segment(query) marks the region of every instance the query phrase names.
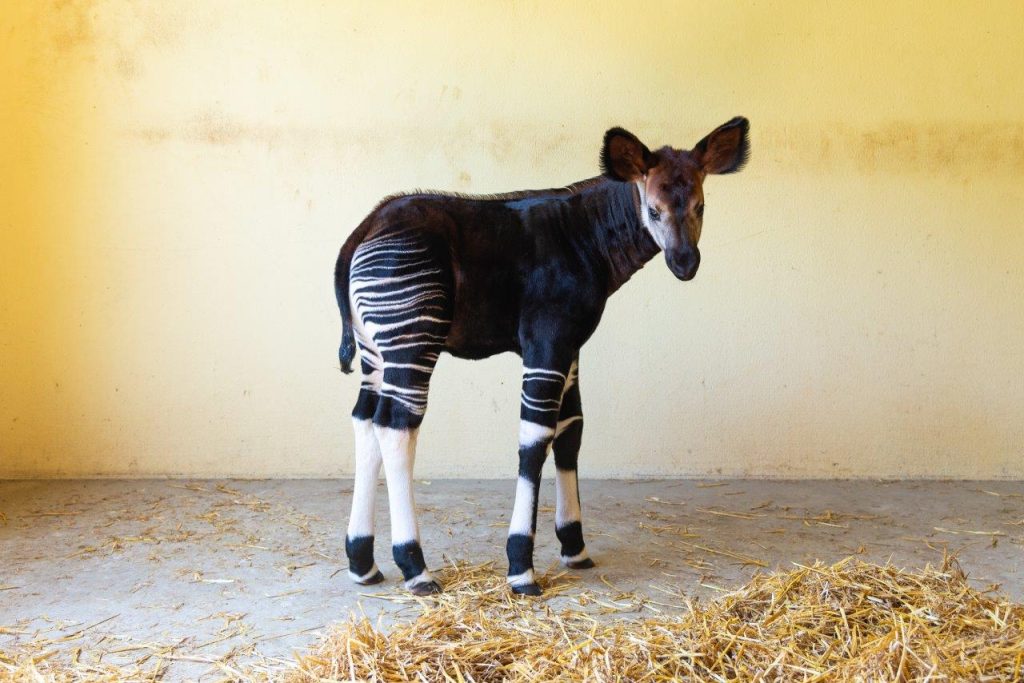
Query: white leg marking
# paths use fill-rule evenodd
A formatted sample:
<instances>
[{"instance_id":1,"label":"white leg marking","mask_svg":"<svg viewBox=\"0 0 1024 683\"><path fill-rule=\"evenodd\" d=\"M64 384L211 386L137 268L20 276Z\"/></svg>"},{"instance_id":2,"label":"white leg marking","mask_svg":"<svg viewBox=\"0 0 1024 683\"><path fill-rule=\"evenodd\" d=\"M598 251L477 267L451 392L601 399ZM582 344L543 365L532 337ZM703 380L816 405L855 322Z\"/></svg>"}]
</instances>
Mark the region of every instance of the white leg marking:
<instances>
[{"instance_id":1,"label":"white leg marking","mask_svg":"<svg viewBox=\"0 0 1024 683\"><path fill-rule=\"evenodd\" d=\"M518 477L514 505L509 530L509 534L533 535L533 515L535 503L534 499L535 493L533 484L526 478Z\"/></svg>"},{"instance_id":2,"label":"white leg marking","mask_svg":"<svg viewBox=\"0 0 1024 683\"><path fill-rule=\"evenodd\" d=\"M553 382L565 382L567 376L554 370L539 368L524 367L524 380L527 381L544 379Z\"/></svg>"},{"instance_id":3,"label":"white leg marking","mask_svg":"<svg viewBox=\"0 0 1024 683\"><path fill-rule=\"evenodd\" d=\"M542 441L551 439L555 433L555 429L526 420L520 420L519 435L519 446L530 446Z\"/></svg>"},{"instance_id":4,"label":"white leg marking","mask_svg":"<svg viewBox=\"0 0 1024 683\"><path fill-rule=\"evenodd\" d=\"M532 568L521 574L507 577L508 583L513 586L522 586L536 583L534 570Z\"/></svg>"},{"instance_id":5,"label":"white leg marking","mask_svg":"<svg viewBox=\"0 0 1024 683\"><path fill-rule=\"evenodd\" d=\"M382 461L380 448L370 419L354 419L353 424L355 439L355 472L351 513L348 526L348 536L352 538L374 535L374 506L377 484Z\"/></svg>"},{"instance_id":6,"label":"white leg marking","mask_svg":"<svg viewBox=\"0 0 1024 683\"><path fill-rule=\"evenodd\" d=\"M416 519L412 477L418 429L395 429L374 425L374 431L379 442L387 481L391 528L392 545L419 540L418 526Z\"/></svg>"},{"instance_id":7,"label":"white leg marking","mask_svg":"<svg viewBox=\"0 0 1024 683\"><path fill-rule=\"evenodd\" d=\"M349 569L347 573L351 580L359 584L364 584L379 572L378 566L374 563L371 569L365 574L361 576L356 574Z\"/></svg>"},{"instance_id":8,"label":"white leg marking","mask_svg":"<svg viewBox=\"0 0 1024 683\"><path fill-rule=\"evenodd\" d=\"M566 470L556 469L556 527L560 528L571 522L578 522L581 518L581 510L578 496L577 475L576 470Z\"/></svg>"}]
</instances>

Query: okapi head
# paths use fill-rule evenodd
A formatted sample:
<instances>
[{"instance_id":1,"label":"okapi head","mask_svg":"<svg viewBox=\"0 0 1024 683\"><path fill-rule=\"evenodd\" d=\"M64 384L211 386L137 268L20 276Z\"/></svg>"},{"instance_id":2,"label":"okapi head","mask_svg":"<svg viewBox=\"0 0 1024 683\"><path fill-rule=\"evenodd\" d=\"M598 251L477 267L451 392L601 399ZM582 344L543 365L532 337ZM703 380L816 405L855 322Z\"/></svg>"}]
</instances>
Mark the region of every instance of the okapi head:
<instances>
[{"instance_id":1,"label":"okapi head","mask_svg":"<svg viewBox=\"0 0 1024 683\"><path fill-rule=\"evenodd\" d=\"M602 171L607 177L624 182L635 182L639 185L641 202L641 220L665 255L668 266L676 277L685 281L694 278L700 262L699 241L704 210L703 181L708 174L726 174L741 171L749 156L748 119L736 117L714 130L689 151L665 146L652 152L633 134L619 127L609 129L605 135L601 158Z\"/></svg>"}]
</instances>

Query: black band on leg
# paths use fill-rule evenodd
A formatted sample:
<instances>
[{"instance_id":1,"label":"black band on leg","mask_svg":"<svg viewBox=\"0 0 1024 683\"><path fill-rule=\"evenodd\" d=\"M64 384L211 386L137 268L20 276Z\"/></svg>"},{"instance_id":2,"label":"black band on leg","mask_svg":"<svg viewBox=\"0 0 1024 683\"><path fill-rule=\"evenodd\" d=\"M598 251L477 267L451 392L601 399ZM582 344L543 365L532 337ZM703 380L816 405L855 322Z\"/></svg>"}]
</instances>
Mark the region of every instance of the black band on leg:
<instances>
[{"instance_id":1,"label":"black band on leg","mask_svg":"<svg viewBox=\"0 0 1024 683\"><path fill-rule=\"evenodd\" d=\"M388 396L380 396L375 405L375 411L372 415L373 423L380 426L395 429L409 430L419 428L425 415L413 412L405 405L399 401Z\"/></svg>"},{"instance_id":2,"label":"black band on leg","mask_svg":"<svg viewBox=\"0 0 1024 683\"><path fill-rule=\"evenodd\" d=\"M558 419L560 423L571 420L557 435L553 444L555 463L558 468L564 470L577 470L578 454L581 446L583 427L583 416L580 390L577 378L573 377L573 382L563 396Z\"/></svg>"},{"instance_id":3,"label":"black band on leg","mask_svg":"<svg viewBox=\"0 0 1024 683\"><path fill-rule=\"evenodd\" d=\"M581 522L575 521L569 523L562 527L556 529L556 534L561 544L561 555L564 557L573 557L583 552L585 546L583 538Z\"/></svg>"},{"instance_id":4,"label":"black band on leg","mask_svg":"<svg viewBox=\"0 0 1024 683\"><path fill-rule=\"evenodd\" d=\"M346 537L346 552L349 562L349 570L359 576L363 576L371 570L374 564L373 554L374 542L374 536L362 536L353 538Z\"/></svg>"},{"instance_id":5,"label":"black band on leg","mask_svg":"<svg viewBox=\"0 0 1024 683\"><path fill-rule=\"evenodd\" d=\"M563 470L577 470L578 456L582 439L583 421L579 419L569 424L555 439L553 446L553 450L556 467Z\"/></svg>"},{"instance_id":6,"label":"black band on leg","mask_svg":"<svg viewBox=\"0 0 1024 683\"><path fill-rule=\"evenodd\" d=\"M379 394L364 388L361 388L358 394L357 400L352 412L353 417L360 420L372 418L376 411L379 398Z\"/></svg>"},{"instance_id":7,"label":"black band on leg","mask_svg":"<svg viewBox=\"0 0 1024 683\"><path fill-rule=\"evenodd\" d=\"M402 572L404 580L408 581L422 574L426 569L424 557L419 543L416 540L398 544L392 546L394 560L396 564Z\"/></svg>"},{"instance_id":8,"label":"black band on leg","mask_svg":"<svg viewBox=\"0 0 1024 683\"><path fill-rule=\"evenodd\" d=\"M345 549L349 564L349 573L360 580L359 583L376 583L384 579L379 571L373 576L369 576L375 565L373 556L374 536L360 536L355 538L346 537Z\"/></svg>"},{"instance_id":9,"label":"black band on leg","mask_svg":"<svg viewBox=\"0 0 1024 683\"><path fill-rule=\"evenodd\" d=\"M506 550L509 562L509 576L516 576L524 573L533 568L532 557L533 559L534 540L531 536L520 534L512 534L507 537Z\"/></svg>"}]
</instances>

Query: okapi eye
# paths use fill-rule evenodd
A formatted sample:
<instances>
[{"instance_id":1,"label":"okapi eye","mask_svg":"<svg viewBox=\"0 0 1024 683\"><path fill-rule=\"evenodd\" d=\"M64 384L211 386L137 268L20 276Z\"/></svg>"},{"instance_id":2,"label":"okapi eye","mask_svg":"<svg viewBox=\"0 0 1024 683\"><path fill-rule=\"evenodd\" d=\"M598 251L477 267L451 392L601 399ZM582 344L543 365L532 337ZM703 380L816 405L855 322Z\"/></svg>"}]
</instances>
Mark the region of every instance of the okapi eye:
<instances>
[{"instance_id":1,"label":"okapi eye","mask_svg":"<svg viewBox=\"0 0 1024 683\"><path fill-rule=\"evenodd\" d=\"M704 213L704 205L705 204L701 203L695 206L695 212L698 217L702 217Z\"/></svg>"},{"instance_id":2,"label":"okapi eye","mask_svg":"<svg viewBox=\"0 0 1024 683\"><path fill-rule=\"evenodd\" d=\"M660 218L660 213L657 209L653 207L649 207L648 210L649 216L651 220L657 222Z\"/></svg>"}]
</instances>

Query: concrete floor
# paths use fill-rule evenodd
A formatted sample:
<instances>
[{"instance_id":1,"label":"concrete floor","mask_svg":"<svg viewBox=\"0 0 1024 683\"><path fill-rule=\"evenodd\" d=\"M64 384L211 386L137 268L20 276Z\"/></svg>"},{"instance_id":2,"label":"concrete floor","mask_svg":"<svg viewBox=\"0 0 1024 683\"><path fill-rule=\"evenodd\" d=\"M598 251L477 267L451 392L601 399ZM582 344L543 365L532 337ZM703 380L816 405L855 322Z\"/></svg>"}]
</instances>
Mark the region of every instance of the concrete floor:
<instances>
[{"instance_id":1,"label":"concrete floor","mask_svg":"<svg viewBox=\"0 0 1024 683\"><path fill-rule=\"evenodd\" d=\"M346 578L343 540L351 487L346 481L0 481L0 652L43 638L66 638L51 647L104 653L104 662L134 662L160 651L173 662L168 679L222 678L212 662L289 659L293 650L312 644L327 626L356 610L389 618L411 606L372 598L398 584L399 573L389 557L385 496L379 496L378 562L389 580L379 587L356 587ZM787 568L793 562L834 561L849 555L916 568L940 561L943 549L954 550L979 587L994 583L1016 600L1024 600L1024 482L954 482L784 481L585 481L581 484L587 545L599 568L580 573L582 587L603 595L627 618L646 612L628 592L644 593L664 611L679 601L669 591L707 597L740 584L761 566ZM513 481L420 481L417 493L427 560L435 567L446 558L496 562L495 572L502 572L505 528L512 504ZM535 564L542 571L555 566L559 549L553 533L553 488L545 481Z\"/></svg>"}]
</instances>

